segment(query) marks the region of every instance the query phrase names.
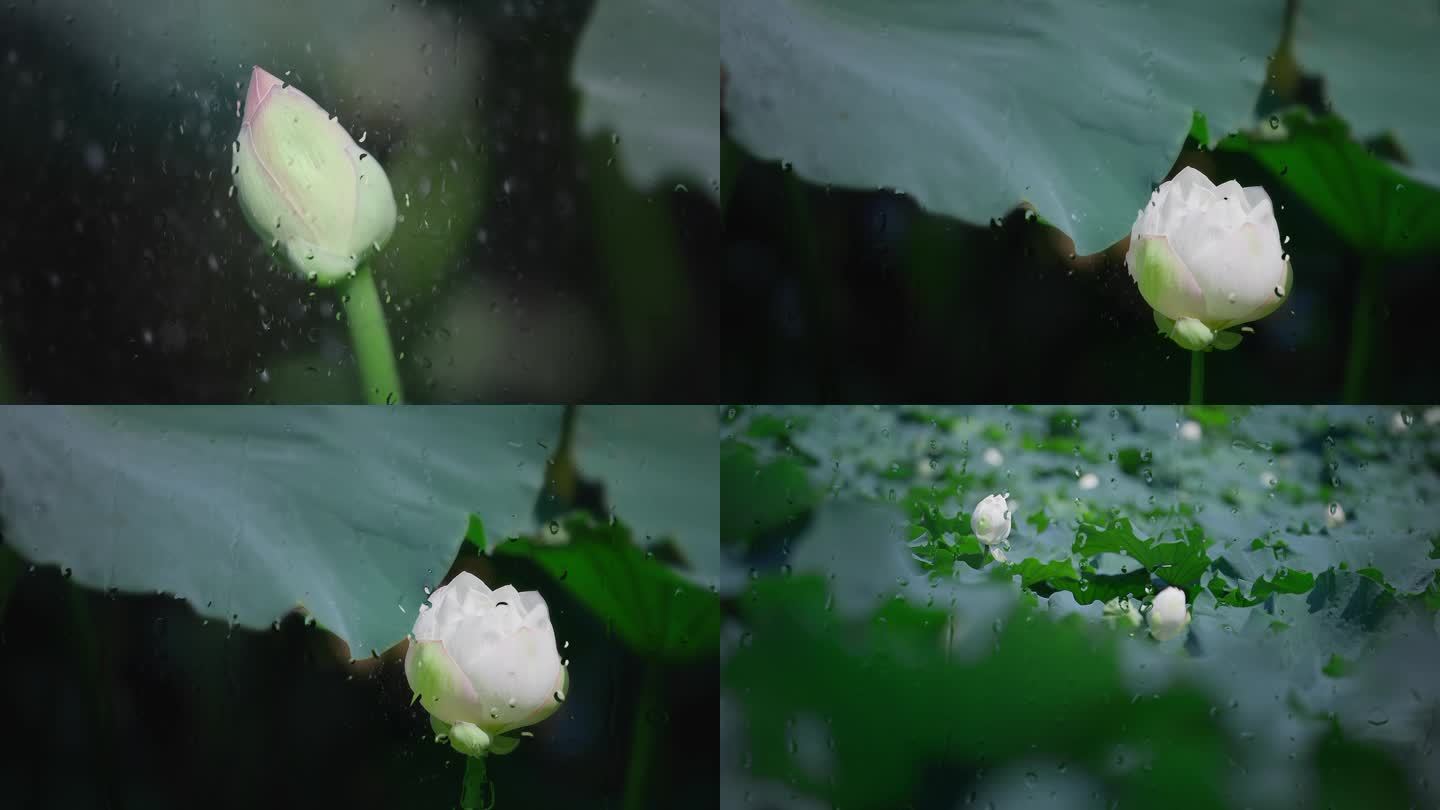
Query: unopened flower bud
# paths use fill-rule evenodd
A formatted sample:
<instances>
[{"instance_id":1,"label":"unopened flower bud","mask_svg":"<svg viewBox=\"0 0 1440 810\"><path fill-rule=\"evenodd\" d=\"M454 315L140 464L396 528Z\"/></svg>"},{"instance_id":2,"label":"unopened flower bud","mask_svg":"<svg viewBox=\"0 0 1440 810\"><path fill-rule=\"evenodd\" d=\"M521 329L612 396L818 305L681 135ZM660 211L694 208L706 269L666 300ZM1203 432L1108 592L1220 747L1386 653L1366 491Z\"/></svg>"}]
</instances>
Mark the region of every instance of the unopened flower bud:
<instances>
[{"instance_id":1,"label":"unopened flower bud","mask_svg":"<svg viewBox=\"0 0 1440 810\"><path fill-rule=\"evenodd\" d=\"M241 208L251 226L296 273L322 284L332 284L355 273L360 263L379 250L389 239L396 223L396 207L389 179L373 157L359 147L338 122L301 91L256 66L247 91L241 128L234 147L232 172Z\"/></svg>"}]
</instances>

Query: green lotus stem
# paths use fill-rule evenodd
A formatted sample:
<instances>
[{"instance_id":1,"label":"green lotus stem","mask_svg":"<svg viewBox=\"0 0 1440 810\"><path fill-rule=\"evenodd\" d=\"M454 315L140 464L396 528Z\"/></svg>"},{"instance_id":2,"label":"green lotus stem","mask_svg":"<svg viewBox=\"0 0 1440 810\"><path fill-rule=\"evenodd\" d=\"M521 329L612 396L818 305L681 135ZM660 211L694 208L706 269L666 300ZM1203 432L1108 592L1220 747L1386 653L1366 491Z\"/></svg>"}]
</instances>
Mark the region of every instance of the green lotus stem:
<instances>
[{"instance_id":1,"label":"green lotus stem","mask_svg":"<svg viewBox=\"0 0 1440 810\"><path fill-rule=\"evenodd\" d=\"M491 810L494 806L494 786L487 778L485 757L466 757L466 764L461 801L461 810Z\"/></svg>"},{"instance_id":2,"label":"green lotus stem","mask_svg":"<svg viewBox=\"0 0 1440 810\"><path fill-rule=\"evenodd\" d=\"M383 307L372 273L367 265L361 265L353 276L340 284L340 290L361 380L365 390L365 401L370 404L399 404L404 400L392 345L385 319Z\"/></svg>"},{"instance_id":3,"label":"green lotus stem","mask_svg":"<svg viewBox=\"0 0 1440 810\"><path fill-rule=\"evenodd\" d=\"M646 795L646 776L653 767L651 760L654 755L656 736L655 728L662 705L660 698L660 688L663 683L659 666L646 662L632 728L630 753L627 769L623 806L624 810L641 810L652 806Z\"/></svg>"},{"instance_id":4,"label":"green lotus stem","mask_svg":"<svg viewBox=\"0 0 1440 810\"><path fill-rule=\"evenodd\" d=\"M1381 297L1381 274L1378 262L1370 259L1363 262L1358 282L1351 322L1351 331L1343 393L1343 400L1348 403L1357 403L1376 400L1370 384L1372 349L1375 337L1375 314L1380 305Z\"/></svg>"},{"instance_id":5,"label":"green lotus stem","mask_svg":"<svg viewBox=\"0 0 1440 810\"><path fill-rule=\"evenodd\" d=\"M1204 374L1204 361L1205 351L1192 351L1190 366L1189 401L1190 405L1198 406L1203 404Z\"/></svg>"}]
</instances>

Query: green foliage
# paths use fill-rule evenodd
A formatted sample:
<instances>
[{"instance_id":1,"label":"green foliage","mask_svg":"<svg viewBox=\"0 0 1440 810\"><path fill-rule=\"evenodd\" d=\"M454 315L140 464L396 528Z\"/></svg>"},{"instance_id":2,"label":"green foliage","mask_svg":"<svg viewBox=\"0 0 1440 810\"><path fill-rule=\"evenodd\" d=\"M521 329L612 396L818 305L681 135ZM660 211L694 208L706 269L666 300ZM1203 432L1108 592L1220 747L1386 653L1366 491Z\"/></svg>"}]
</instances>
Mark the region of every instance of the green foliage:
<instances>
[{"instance_id":1,"label":"green foliage","mask_svg":"<svg viewBox=\"0 0 1440 810\"><path fill-rule=\"evenodd\" d=\"M1104 526L1083 522L1077 531L1074 549L1077 554L1093 555L1107 552L1125 554L1170 585L1184 589L1194 584L1210 563L1206 551L1210 544L1200 526L1193 526L1184 531L1173 532L1179 538L1174 542L1158 542L1160 538L1144 539L1137 536L1129 519L1119 518Z\"/></svg>"},{"instance_id":2,"label":"green foliage","mask_svg":"<svg viewBox=\"0 0 1440 810\"><path fill-rule=\"evenodd\" d=\"M1295 570L1282 570L1269 579L1262 577L1256 580L1251 587L1249 596L1245 595L1239 586L1228 582L1224 577L1218 575L1211 579L1208 586L1209 591L1215 596L1217 603L1237 607L1248 607L1262 603L1274 593L1302 594L1312 590L1317 578L1308 572Z\"/></svg>"},{"instance_id":3,"label":"green foliage","mask_svg":"<svg viewBox=\"0 0 1440 810\"><path fill-rule=\"evenodd\" d=\"M718 419L710 406L621 406L586 405L578 407L573 453L578 472L600 483L608 512L622 517L638 538L649 544L664 539L672 541L682 552L679 569L689 580L712 585L720 567L719 532L720 493Z\"/></svg>"},{"instance_id":4,"label":"green foliage","mask_svg":"<svg viewBox=\"0 0 1440 810\"><path fill-rule=\"evenodd\" d=\"M956 619L945 611L892 600L871 614L852 618L837 615L828 606L825 583L818 577L757 580L739 600L747 632L724 669L724 684L744 694L748 741L758 775L777 779L808 795L853 808L904 807L927 762L945 762L955 788L964 789L988 763L1042 756L1101 776L1134 807L1144 799L1177 807L1212 807L1220 804L1226 738L1200 695L1182 687L1134 701L1121 686L1114 642L1081 632L1074 622L1057 622L1022 605L996 619L991 639L978 639L989 654L979 657L952 650ZM816 752L798 750L796 721L811 718L825 729L826 742L836 763L857 763L818 771L809 765ZM1187 728L1174 745L1149 746L1169 728ZM1142 745L1146 750L1143 769L1134 757Z\"/></svg>"},{"instance_id":5,"label":"green foliage","mask_svg":"<svg viewBox=\"0 0 1440 810\"><path fill-rule=\"evenodd\" d=\"M1346 739L1341 733L1332 733L1323 739L1314 754L1318 779L1318 794L1324 798L1327 807L1336 810L1378 810L1412 808L1417 806L1414 794L1409 787L1409 777L1387 752L1379 746Z\"/></svg>"},{"instance_id":6,"label":"green foliage","mask_svg":"<svg viewBox=\"0 0 1440 810\"><path fill-rule=\"evenodd\" d=\"M1370 256L1401 257L1430 252L1440 246L1440 190L1409 178L1351 137L1348 126L1334 115L1315 119L1300 110L1271 120L1274 131L1267 131L1262 123L1260 132L1235 134L1221 141L1219 149L1248 153L1276 175L1278 182L1287 186L1355 249Z\"/></svg>"},{"instance_id":7,"label":"green foliage","mask_svg":"<svg viewBox=\"0 0 1440 810\"><path fill-rule=\"evenodd\" d=\"M810 510L818 500L819 494L811 484L804 464L792 457L780 456L761 463L753 447L732 439L721 444L720 523L722 540L728 545L748 546L758 538L764 537L791 524ZM769 429L769 425L762 423L762 432Z\"/></svg>"},{"instance_id":8,"label":"green foliage","mask_svg":"<svg viewBox=\"0 0 1440 810\"><path fill-rule=\"evenodd\" d=\"M1373 408L750 408L721 430L728 441L762 454L766 443L779 443L808 460L794 469L836 496L814 504L807 522L788 531L781 571L736 579L749 587L735 596L738 646L726 653L723 682L743 722L746 788L764 796L764 785L846 807L958 806L1009 794L990 783L1023 772L1024 793L1054 806L1083 805L1205 807L1275 806L1253 774L1284 772L1298 790L1361 798L1384 778L1401 781L1373 791L1379 807L1396 798L1431 799L1392 769L1424 767L1418 737L1440 697L1428 661L1440 661L1434 622L1440 606L1440 524L1431 504L1440 498L1440 470L1426 460L1440 448L1440 425ZM969 529L970 512L983 496L1007 492L1014 512L1008 563L996 562ZM1183 589L1191 620L1182 638L1156 643L1141 612L1167 584ZM1335 778L1318 772L1339 751L1355 751L1360 760ZM1414 661L1415 677L1401 685L1391 681ZM1069 692L1071 676L1088 685Z\"/></svg>"},{"instance_id":9,"label":"green foliage","mask_svg":"<svg viewBox=\"0 0 1440 810\"><path fill-rule=\"evenodd\" d=\"M1440 186L1440 120L1435 105L1415 102L1432 92L1431 76L1440 75L1440 50L1433 45L1440 32L1440 8L1428 0L1390 0L1383 7L1343 0L1305 0L1297 4L1293 43L1296 60L1304 71L1323 77L1328 106L1352 123L1357 133L1364 138L1394 135L1409 161L1404 171L1435 186Z\"/></svg>"},{"instance_id":10,"label":"green foliage","mask_svg":"<svg viewBox=\"0 0 1440 810\"><path fill-rule=\"evenodd\" d=\"M562 545L550 545L542 538L506 541L494 550L497 555L528 559L546 571L558 587L569 590L613 631L628 646L644 657L684 658L714 654L719 638L720 614L718 597L707 589L684 580L649 551L642 550L632 542L630 530L622 524L597 525L589 517L579 516L565 520L558 531L570 539ZM478 537L471 533L466 538L484 548L483 531Z\"/></svg>"}]
</instances>

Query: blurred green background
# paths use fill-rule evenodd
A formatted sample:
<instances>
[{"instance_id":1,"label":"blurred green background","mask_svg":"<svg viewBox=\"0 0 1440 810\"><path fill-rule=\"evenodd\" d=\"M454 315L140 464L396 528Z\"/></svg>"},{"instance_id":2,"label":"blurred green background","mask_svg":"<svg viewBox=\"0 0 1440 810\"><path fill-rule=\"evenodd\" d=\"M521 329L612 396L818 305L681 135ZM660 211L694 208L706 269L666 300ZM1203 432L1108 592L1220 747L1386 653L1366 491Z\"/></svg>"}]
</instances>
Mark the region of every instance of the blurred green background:
<instances>
[{"instance_id":1,"label":"blurred green background","mask_svg":"<svg viewBox=\"0 0 1440 810\"><path fill-rule=\"evenodd\" d=\"M721 752L722 808L1142 808L1404 808L1434 805L1440 766L1432 735L1440 710L1440 517L1440 411L1363 407L735 407L722 440L722 543L732 571L723 590ZM1192 618L1184 636L1160 643L1124 616L1126 602L1141 610L1167 585L1184 589ZM990 493L1007 494L1013 520L1007 564L992 560L971 532L970 511Z\"/></svg>"},{"instance_id":2,"label":"blurred green background","mask_svg":"<svg viewBox=\"0 0 1440 810\"><path fill-rule=\"evenodd\" d=\"M629 12L613 2L92 3L77 0L13 7L0 31L0 108L11 162L0 232L0 400L42 402L348 402L361 401L347 334L333 291L317 290L277 268L238 211L229 176L231 145L251 64L283 76L337 116L388 171L402 221L375 266L409 401L710 401L717 342L712 284L721 231L708 164L718 160L713 114L696 123L686 103L692 67L672 52L703 53L683 28L668 50L644 45L691 11L686 1L662 3L671 15L649 14L652 28L618 23L639 41L628 45L614 15Z\"/></svg>"}]
</instances>

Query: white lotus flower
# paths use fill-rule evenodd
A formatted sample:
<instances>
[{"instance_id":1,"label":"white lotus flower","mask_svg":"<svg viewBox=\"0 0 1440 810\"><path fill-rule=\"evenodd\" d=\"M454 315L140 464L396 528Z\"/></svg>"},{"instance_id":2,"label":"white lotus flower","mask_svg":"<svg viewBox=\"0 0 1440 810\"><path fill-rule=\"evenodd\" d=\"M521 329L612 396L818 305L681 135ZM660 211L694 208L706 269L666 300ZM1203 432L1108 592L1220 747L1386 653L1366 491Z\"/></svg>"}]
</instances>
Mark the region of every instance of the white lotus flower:
<instances>
[{"instance_id":1,"label":"white lotus flower","mask_svg":"<svg viewBox=\"0 0 1440 810\"><path fill-rule=\"evenodd\" d=\"M1007 495L993 494L981 500L973 510L971 522L972 530L981 543L987 548L994 559L1000 562L1008 561L1003 549L1008 547L1006 540L1011 530L1011 509L1007 503Z\"/></svg>"},{"instance_id":2,"label":"white lotus flower","mask_svg":"<svg viewBox=\"0 0 1440 810\"><path fill-rule=\"evenodd\" d=\"M456 749L471 756L510 752L518 740L500 734L537 723L556 711L568 688L568 673L560 658L545 602L538 592L518 592L510 584L492 591L478 577L463 571L448 584L437 589L419 611L405 659L405 675L412 689L429 713L438 736L447 736Z\"/></svg>"},{"instance_id":3,"label":"white lotus flower","mask_svg":"<svg viewBox=\"0 0 1440 810\"><path fill-rule=\"evenodd\" d=\"M1098 475L1092 472L1087 472L1078 479L1078 485L1081 490L1092 490L1098 487L1100 482Z\"/></svg>"},{"instance_id":4,"label":"white lotus flower","mask_svg":"<svg viewBox=\"0 0 1440 810\"><path fill-rule=\"evenodd\" d=\"M1262 187L1242 187L1232 179L1217 187L1201 172L1188 166L1174 178L1160 185L1134 223L1125 262L1144 299L1154 310L1160 330L1187 350L1230 349L1240 342L1239 333L1220 331L1263 318L1278 308L1291 289L1292 277L1290 263L1285 255L1271 201Z\"/></svg>"},{"instance_id":5,"label":"white lotus flower","mask_svg":"<svg viewBox=\"0 0 1440 810\"><path fill-rule=\"evenodd\" d=\"M1181 438L1190 441L1199 441L1203 435L1203 431L1202 426L1197 422L1192 420L1188 420L1181 424L1178 431Z\"/></svg>"},{"instance_id":6,"label":"white lotus flower","mask_svg":"<svg viewBox=\"0 0 1440 810\"><path fill-rule=\"evenodd\" d=\"M1172 586L1166 588L1154 597L1149 614L1149 625L1151 634L1156 640L1165 641L1180 635L1184 631L1190 620L1183 591Z\"/></svg>"}]
</instances>

